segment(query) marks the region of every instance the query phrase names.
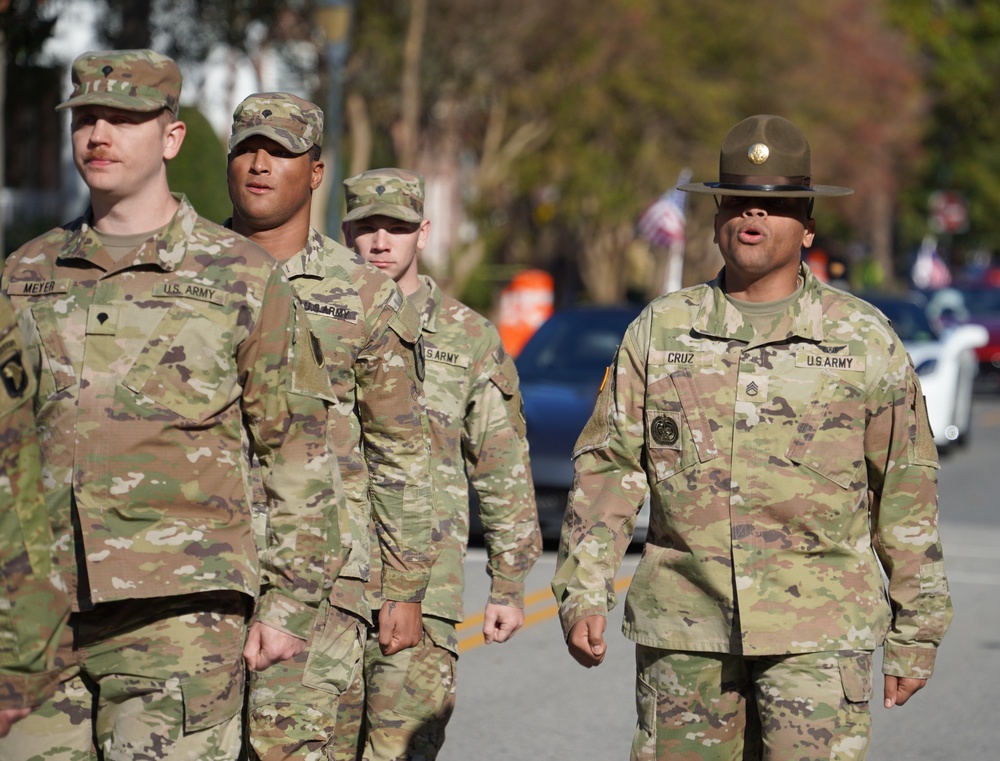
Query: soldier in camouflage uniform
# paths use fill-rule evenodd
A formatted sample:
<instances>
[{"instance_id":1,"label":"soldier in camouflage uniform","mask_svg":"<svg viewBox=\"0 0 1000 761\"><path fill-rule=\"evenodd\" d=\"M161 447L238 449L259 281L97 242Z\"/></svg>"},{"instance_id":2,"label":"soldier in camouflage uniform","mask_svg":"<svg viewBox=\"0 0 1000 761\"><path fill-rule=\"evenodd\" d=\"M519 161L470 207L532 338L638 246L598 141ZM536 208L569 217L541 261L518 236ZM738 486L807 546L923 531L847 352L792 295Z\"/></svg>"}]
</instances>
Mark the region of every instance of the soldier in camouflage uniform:
<instances>
[{"instance_id":1,"label":"soldier in camouflage uniform","mask_svg":"<svg viewBox=\"0 0 1000 761\"><path fill-rule=\"evenodd\" d=\"M59 107L72 109L71 132L75 164L91 192L87 214L24 245L8 259L0 285L17 307L30 312L39 334L40 371L36 418L43 447L46 496L53 536L51 564L65 582L73 611L56 656L60 680L56 695L15 726L0 746L3 759L236 759L241 746L244 664L259 670L301 651L342 557L335 525L343 496L327 421L333 394L303 313L296 313L290 284L267 252L232 232L199 217L184 197L169 193L165 163L179 151L186 127L176 117L182 77L174 61L148 50L85 53L72 64L73 94ZM250 452L259 456L269 503L266 547L259 559L250 517Z\"/></svg>"},{"instance_id":2,"label":"soldier in camouflage uniform","mask_svg":"<svg viewBox=\"0 0 1000 761\"><path fill-rule=\"evenodd\" d=\"M392 654L421 640L421 601L430 573L431 498L427 440L415 351L420 339L420 319L392 280L345 247L309 227L310 201L324 174L320 155L324 116L318 106L288 93L260 93L247 97L234 111L228 170L229 188L235 211L230 226L260 244L278 259L303 305L322 349L342 418L337 448L349 513L350 554L319 617L306 651L292 659L251 677L248 721L251 745L261 759L332 757L335 741L339 757L354 757L359 740L361 720L337 722L338 700L345 691L363 695L362 652L374 615L378 610L378 639ZM378 608L365 589L371 573L372 541L384 570L379 599L391 602ZM378 532L370 538L369 525L374 523Z\"/></svg>"},{"instance_id":3,"label":"soldier in camouflage uniform","mask_svg":"<svg viewBox=\"0 0 1000 761\"><path fill-rule=\"evenodd\" d=\"M464 305L445 295L431 278L418 276L417 256L426 244L430 223L423 215L423 179L417 174L394 169L368 171L345 181L347 209L343 226L347 242L367 260L392 277L420 312L426 363L424 390L431 431L431 466L434 491L436 557L423 607L424 638L417 647L391 655L370 638L365 652L366 734L363 758L369 761L396 759L434 759L444 740L445 727L455 705L455 670L458 652L456 625L463 617L464 564L469 530L469 484L477 491L492 581L483 628L486 643L507 641L523 624L524 580L542 550L516 370L493 325Z\"/></svg>"},{"instance_id":4,"label":"soldier in camouflage uniform","mask_svg":"<svg viewBox=\"0 0 1000 761\"><path fill-rule=\"evenodd\" d=\"M33 405L37 383L32 357L13 308L6 298L0 297L0 738L7 735L13 722L25 717L35 707L54 694L58 678L53 665L55 648L69 612L69 599L56 580L50 579L52 535L42 491L40 450L34 424Z\"/></svg>"},{"instance_id":5,"label":"soldier in camouflage uniform","mask_svg":"<svg viewBox=\"0 0 1000 761\"><path fill-rule=\"evenodd\" d=\"M850 189L811 185L809 144L799 129L783 118L764 115L743 120L728 133L721 150L719 182L689 184L680 189L719 196L714 232L726 265L714 281L663 296L652 302L628 329L575 450L575 476L553 586L570 652L585 667L597 665L604 659L606 613L615 603L612 584L645 496L652 496L648 539L627 595L623 631L637 643L637 725L632 759L836 759L864 759L869 745L873 649L884 644L884 706L901 705L931 677L936 650L953 615L937 528L936 455L918 380L901 343L882 314L856 297L820 283L801 262L801 250L813 243L812 199L850 193ZM880 563L889 578L884 590Z\"/></svg>"}]
</instances>

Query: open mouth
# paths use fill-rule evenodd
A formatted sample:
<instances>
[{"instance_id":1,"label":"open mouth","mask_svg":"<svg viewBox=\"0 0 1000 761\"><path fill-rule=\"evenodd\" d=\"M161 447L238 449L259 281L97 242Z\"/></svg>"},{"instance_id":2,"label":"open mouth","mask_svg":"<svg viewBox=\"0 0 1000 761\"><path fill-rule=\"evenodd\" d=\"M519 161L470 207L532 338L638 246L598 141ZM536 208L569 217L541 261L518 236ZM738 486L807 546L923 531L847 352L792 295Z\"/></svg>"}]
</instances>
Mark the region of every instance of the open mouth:
<instances>
[{"instance_id":1,"label":"open mouth","mask_svg":"<svg viewBox=\"0 0 1000 761\"><path fill-rule=\"evenodd\" d=\"M750 244L757 243L764 238L764 233L754 226L750 226L741 230L738 235L738 239L743 243L748 243Z\"/></svg>"}]
</instances>

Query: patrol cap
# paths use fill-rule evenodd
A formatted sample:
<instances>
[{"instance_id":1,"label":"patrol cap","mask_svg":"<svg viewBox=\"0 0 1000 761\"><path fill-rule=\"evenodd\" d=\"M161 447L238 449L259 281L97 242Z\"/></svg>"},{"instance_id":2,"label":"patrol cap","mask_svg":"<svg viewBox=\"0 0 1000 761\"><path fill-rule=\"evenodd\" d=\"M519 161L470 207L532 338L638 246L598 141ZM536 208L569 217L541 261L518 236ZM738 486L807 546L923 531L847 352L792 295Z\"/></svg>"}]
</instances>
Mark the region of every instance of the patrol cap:
<instances>
[{"instance_id":1,"label":"patrol cap","mask_svg":"<svg viewBox=\"0 0 1000 761\"><path fill-rule=\"evenodd\" d=\"M90 105L99 105L137 112L152 112L166 109L177 116L183 77L175 60L149 49L86 52L75 59L71 67L72 94L68 99L56 106L57 110Z\"/></svg>"},{"instance_id":2,"label":"patrol cap","mask_svg":"<svg viewBox=\"0 0 1000 761\"><path fill-rule=\"evenodd\" d=\"M321 146L324 128L324 115L319 106L287 92L255 93L244 99L234 111L231 136L228 142L229 151L233 150L239 143L253 135L260 135L271 139L296 154L306 153L313 145Z\"/></svg>"},{"instance_id":3,"label":"patrol cap","mask_svg":"<svg viewBox=\"0 0 1000 761\"><path fill-rule=\"evenodd\" d=\"M841 196L853 193L851 188L812 184L810 147L804 133L788 119L773 115L754 115L740 122L731 129L724 139L720 155L719 182L687 183L678 187L681 191L727 196L778 196L812 198L820 196Z\"/></svg>"},{"instance_id":4,"label":"patrol cap","mask_svg":"<svg viewBox=\"0 0 1000 761\"><path fill-rule=\"evenodd\" d=\"M344 218L345 223L366 217L382 215L409 222L419 222L423 220L424 200L424 178L418 173L395 168L384 168L364 172L344 180L347 213Z\"/></svg>"}]
</instances>

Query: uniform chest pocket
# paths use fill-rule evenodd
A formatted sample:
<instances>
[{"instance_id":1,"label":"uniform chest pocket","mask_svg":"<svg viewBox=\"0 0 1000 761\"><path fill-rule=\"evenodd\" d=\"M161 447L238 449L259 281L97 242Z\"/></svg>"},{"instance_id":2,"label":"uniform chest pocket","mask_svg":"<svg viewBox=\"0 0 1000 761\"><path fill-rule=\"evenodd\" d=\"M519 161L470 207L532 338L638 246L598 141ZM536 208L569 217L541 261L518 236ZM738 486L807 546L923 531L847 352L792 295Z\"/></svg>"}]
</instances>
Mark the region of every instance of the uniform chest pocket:
<instances>
[{"instance_id":1,"label":"uniform chest pocket","mask_svg":"<svg viewBox=\"0 0 1000 761\"><path fill-rule=\"evenodd\" d=\"M38 379L39 387L38 391L39 401L44 401L74 385L77 381L82 354L76 357L70 355L66 348L70 346L83 346L83 336L74 334L79 324L70 320L58 320L54 307L50 304L40 301L29 306L37 326L41 342L41 366Z\"/></svg>"},{"instance_id":2,"label":"uniform chest pocket","mask_svg":"<svg viewBox=\"0 0 1000 761\"><path fill-rule=\"evenodd\" d=\"M850 487L864 460L864 429L865 417L864 394L863 389L846 382L834 372L824 371L820 377L816 392L802 415L786 454L787 459L814 472L845 489Z\"/></svg>"},{"instance_id":3,"label":"uniform chest pocket","mask_svg":"<svg viewBox=\"0 0 1000 761\"><path fill-rule=\"evenodd\" d=\"M235 335L236 319L223 308L210 305L198 308L180 300L166 313L153 330L123 381L126 388L153 401L180 416L192 421L203 421L218 414L227 406L236 383L234 349L239 337Z\"/></svg>"},{"instance_id":4,"label":"uniform chest pocket","mask_svg":"<svg viewBox=\"0 0 1000 761\"><path fill-rule=\"evenodd\" d=\"M718 451L708 418L700 401L694 379L689 370L677 370L666 377L650 384L647 390L644 420L644 440L650 469L657 483L667 479L697 463L705 463L718 456Z\"/></svg>"},{"instance_id":5,"label":"uniform chest pocket","mask_svg":"<svg viewBox=\"0 0 1000 761\"><path fill-rule=\"evenodd\" d=\"M470 361L468 357L452 352L425 345L425 376L423 386L428 408L436 416L443 414L451 421L463 419L465 411L463 405L469 394L469 386L474 379L470 378Z\"/></svg>"}]
</instances>

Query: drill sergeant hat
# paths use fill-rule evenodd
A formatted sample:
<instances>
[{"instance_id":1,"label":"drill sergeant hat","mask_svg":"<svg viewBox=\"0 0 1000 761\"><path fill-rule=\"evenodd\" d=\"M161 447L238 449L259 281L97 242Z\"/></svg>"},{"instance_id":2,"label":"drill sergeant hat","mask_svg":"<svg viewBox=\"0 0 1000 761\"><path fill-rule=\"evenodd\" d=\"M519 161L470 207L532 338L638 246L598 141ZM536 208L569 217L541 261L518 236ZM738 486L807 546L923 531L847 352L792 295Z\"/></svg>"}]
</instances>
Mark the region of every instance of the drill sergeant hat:
<instances>
[{"instance_id":1,"label":"drill sergeant hat","mask_svg":"<svg viewBox=\"0 0 1000 761\"><path fill-rule=\"evenodd\" d=\"M811 198L822 196L841 196L853 193L851 188L812 184L809 144L801 130L788 120L776 115L756 115L743 120L733 127L725 137L720 154L719 182L688 183L677 188L682 191L720 196L777 196Z\"/></svg>"},{"instance_id":2,"label":"drill sergeant hat","mask_svg":"<svg viewBox=\"0 0 1000 761\"><path fill-rule=\"evenodd\" d=\"M250 95L241 102L234 111L231 136L227 144L230 152L242 141L253 135L260 135L273 140L295 154L306 153L313 145L322 146L324 123L324 112L315 104L289 93L281 92L269 92Z\"/></svg>"},{"instance_id":3,"label":"drill sergeant hat","mask_svg":"<svg viewBox=\"0 0 1000 761\"><path fill-rule=\"evenodd\" d=\"M386 216L408 222L418 223L423 220L424 200L424 179L419 173L393 168L386 168L367 171L346 179L344 183L347 212L343 220L347 222L372 216Z\"/></svg>"},{"instance_id":4,"label":"drill sergeant hat","mask_svg":"<svg viewBox=\"0 0 1000 761\"><path fill-rule=\"evenodd\" d=\"M87 52L77 57L71 66L72 93L68 99L56 106L57 110L90 105L98 105L136 112L153 112L165 109L177 117L182 83L182 76L178 66L171 58L148 49Z\"/></svg>"}]
</instances>

